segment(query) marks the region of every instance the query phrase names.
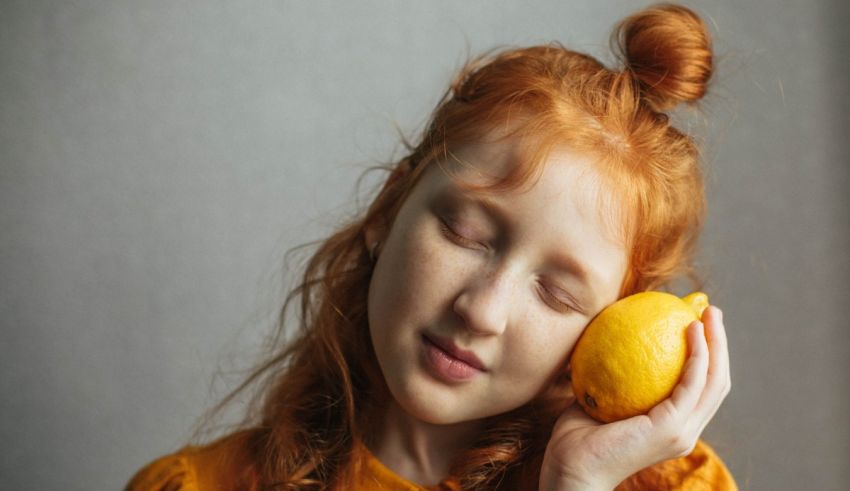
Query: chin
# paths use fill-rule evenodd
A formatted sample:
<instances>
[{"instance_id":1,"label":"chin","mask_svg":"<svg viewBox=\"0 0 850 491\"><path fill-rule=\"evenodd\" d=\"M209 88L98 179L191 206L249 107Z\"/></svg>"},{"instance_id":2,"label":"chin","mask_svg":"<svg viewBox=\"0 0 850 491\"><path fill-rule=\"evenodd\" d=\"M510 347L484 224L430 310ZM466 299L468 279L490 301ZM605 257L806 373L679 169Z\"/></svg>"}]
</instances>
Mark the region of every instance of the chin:
<instances>
[{"instance_id":1,"label":"chin","mask_svg":"<svg viewBox=\"0 0 850 491\"><path fill-rule=\"evenodd\" d=\"M460 423L477 418L469 418L455 411L444 411L436 410L432 407L425 407L401 405L404 410L413 417L422 422L434 425L448 425Z\"/></svg>"},{"instance_id":2,"label":"chin","mask_svg":"<svg viewBox=\"0 0 850 491\"><path fill-rule=\"evenodd\" d=\"M422 422L435 425L446 425L464 422L479 418L467 411L470 406L478 406L477 402L460 400L447 394L441 394L438 389L423 384L412 390L402 389L398 391L391 387L390 391L399 407L412 417Z\"/></svg>"}]
</instances>

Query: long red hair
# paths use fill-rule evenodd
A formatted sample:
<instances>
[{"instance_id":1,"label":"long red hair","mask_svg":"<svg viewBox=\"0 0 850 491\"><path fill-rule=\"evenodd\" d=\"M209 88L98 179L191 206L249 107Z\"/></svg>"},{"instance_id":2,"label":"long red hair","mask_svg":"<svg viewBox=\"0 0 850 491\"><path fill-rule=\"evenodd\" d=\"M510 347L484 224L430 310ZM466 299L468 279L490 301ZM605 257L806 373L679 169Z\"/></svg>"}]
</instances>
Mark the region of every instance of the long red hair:
<instances>
[{"instance_id":1,"label":"long red hair","mask_svg":"<svg viewBox=\"0 0 850 491\"><path fill-rule=\"evenodd\" d=\"M371 345L366 309L373 264L364 241L365 226L380 221L391 225L406 197L427 167L451 159L455 149L498 133L521 138L527 153L511 174L486 188L493 192L525 185L538 178L546 154L558 144L595 157L618 207L601 201L599 210L620 227L631 255L620 295L661 287L677 276L693 273L691 263L705 208L699 152L691 137L673 127L664 111L702 98L713 69L708 29L696 14L682 6L660 5L645 9L622 21L612 38L624 67L611 71L593 58L556 44L503 51L471 60L459 72L435 110L424 133L403 158L386 169L391 173L366 212L323 241L307 263L301 283L287 295L280 316L278 340L286 337L285 317L292 300L301 299L298 328L287 342L226 399L225 403L253 383L260 382L260 396L244 425L248 430L240 444L251 465L246 474L260 488L289 489L343 489L355 471L354 444L368 440L390 396ZM570 397L569 381L561 378L535 400L511 412L489 418L477 443L458 458L450 474L457 476L462 489L536 489L542 457L551 428Z\"/></svg>"}]
</instances>

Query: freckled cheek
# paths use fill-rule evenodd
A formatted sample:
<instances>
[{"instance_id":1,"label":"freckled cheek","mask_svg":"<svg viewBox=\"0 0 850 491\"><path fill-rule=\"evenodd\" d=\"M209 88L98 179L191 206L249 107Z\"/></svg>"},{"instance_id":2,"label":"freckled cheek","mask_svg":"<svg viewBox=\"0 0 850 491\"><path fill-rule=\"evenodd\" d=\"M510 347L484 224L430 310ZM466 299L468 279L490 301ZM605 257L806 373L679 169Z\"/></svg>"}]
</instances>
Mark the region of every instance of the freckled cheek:
<instances>
[{"instance_id":1,"label":"freckled cheek","mask_svg":"<svg viewBox=\"0 0 850 491\"><path fill-rule=\"evenodd\" d=\"M401 308L403 305L406 310L414 309L418 306L429 307L436 296L444 296L452 281L452 271L451 262L433 239L415 233L407 236L405 240L396 243L391 258L387 256L388 261L382 265L385 281L383 290L384 298Z\"/></svg>"},{"instance_id":2,"label":"freckled cheek","mask_svg":"<svg viewBox=\"0 0 850 491\"><path fill-rule=\"evenodd\" d=\"M523 342L515 341L507 344L510 348L512 354L508 354L506 361L508 365L512 365L511 373L513 377L527 381L542 380L565 367L567 357L575 342L572 338L559 338L546 330L542 330Z\"/></svg>"},{"instance_id":3,"label":"freckled cheek","mask_svg":"<svg viewBox=\"0 0 850 491\"><path fill-rule=\"evenodd\" d=\"M437 229L437 224L423 224L410 234L403 246L407 260L418 271L424 271L428 273L450 269L456 270L462 267L470 267L477 263L474 253L455 244L450 243Z\"/></svg>"}]
</instances>

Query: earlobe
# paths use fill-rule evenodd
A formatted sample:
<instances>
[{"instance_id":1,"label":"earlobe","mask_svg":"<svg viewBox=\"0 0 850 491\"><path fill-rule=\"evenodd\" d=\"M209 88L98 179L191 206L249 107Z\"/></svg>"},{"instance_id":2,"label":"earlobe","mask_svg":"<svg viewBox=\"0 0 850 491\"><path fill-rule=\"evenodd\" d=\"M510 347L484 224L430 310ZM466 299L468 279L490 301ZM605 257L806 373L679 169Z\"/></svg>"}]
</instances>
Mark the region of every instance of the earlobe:
<instances>
[{"instance_id":1,"label":"earlobe","mask_svg":"<svg viewBox=\"0 0 850 491\"><path fill-rule=\"evenodd\" d=\"M367 224L364 229L364 243L368 258L370 263L376 263L380 251L383 247L387 234L386 227L381 220L377 220L371 224Z\"/></svg>"},{"instance_id":2,"label":"earlobe","mask_svg":"<svg viewBox=\"0 0 850 491\"><path fill-rule=\"evenodd\" d=\"M374 263L377 259L380 246L380 242L374 242L372 246L369 249L369 255L370 261Z\"/></svg>"},{"instance_id":3,"label":"earlobe","mask_svg":"<svg viewBox=\"0 0 850 491\"><path fill-rule=\"evenodd\" d=\"M382 223L378 223L376 219L376 222L367 224L364 229L364 244L368 252L372 250L376 243L384 242L383 241L385 234L385 227Z\"/></svg>"}]
</instances>

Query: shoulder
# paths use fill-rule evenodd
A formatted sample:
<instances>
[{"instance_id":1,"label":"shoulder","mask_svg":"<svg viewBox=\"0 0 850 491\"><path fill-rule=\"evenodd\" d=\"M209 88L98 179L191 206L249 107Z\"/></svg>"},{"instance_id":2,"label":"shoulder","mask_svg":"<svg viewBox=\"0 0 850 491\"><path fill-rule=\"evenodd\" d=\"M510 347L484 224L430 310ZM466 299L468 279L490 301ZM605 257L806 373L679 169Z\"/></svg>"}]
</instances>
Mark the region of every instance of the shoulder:
<instances>
[{"instance_id":1,"label":"shoulder","mask_svg":"<svg viewBox=\"0 0 850 491\"><path fill-rule=\"evenodd\" d=\"M157 458L142 468L132 478L123 491L225 491L235 489L255 489L253 465L246 449L250 432L242 431L225 436L209 444L201 446L187 446L174 453Z\"/></svg>"},{"instance_id":2,"label":"shoulder","mask_svg":"<svg viewBox=\"0 0 850 491\"><path fill-rule=\"evenodd\" d=\"M668 460L649 467L631 476L618 486L616 491L656 490L737 491L738 488L730 472L711 446L699 439L692 453L684 457Z\"/></svg>"}]
</instances>

